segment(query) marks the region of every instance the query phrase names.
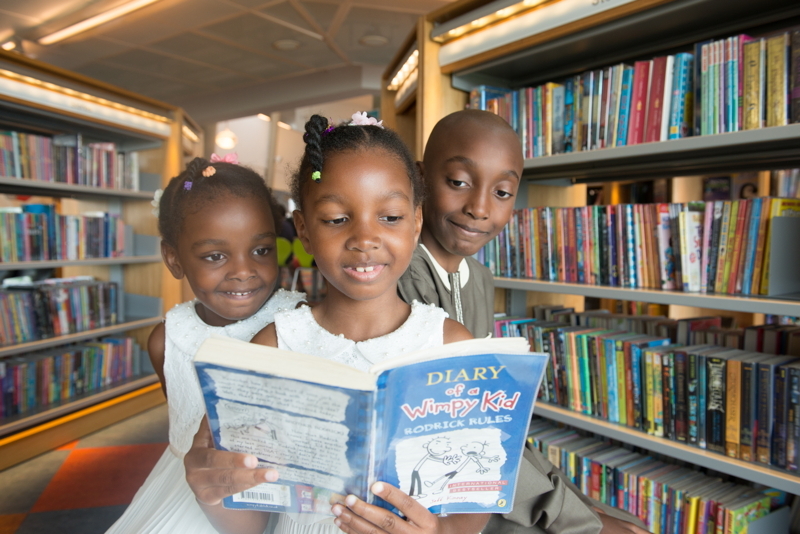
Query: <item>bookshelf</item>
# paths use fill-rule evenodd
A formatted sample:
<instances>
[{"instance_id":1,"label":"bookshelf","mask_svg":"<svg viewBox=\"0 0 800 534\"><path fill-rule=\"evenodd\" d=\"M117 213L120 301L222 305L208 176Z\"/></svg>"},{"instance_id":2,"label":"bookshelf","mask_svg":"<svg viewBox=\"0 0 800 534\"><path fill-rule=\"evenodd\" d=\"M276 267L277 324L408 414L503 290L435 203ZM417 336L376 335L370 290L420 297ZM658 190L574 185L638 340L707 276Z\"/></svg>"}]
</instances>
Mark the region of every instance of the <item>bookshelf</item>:
<instances>
[{"instance_id":1,"label":"bookshelf","mask_svg":"<svg viewBox=\"0 0 800 534\"><path fill-rule=\"evenodd\" d=\"M87 275L118 285L117 324L23 343L0 346L0 362L33 353L107 336L124 336L133 338L141 348L141 374L77 396L0 420L0 470L164 402L163 394L144 350L151 328L160 322L163 311L182 301L181 284L171 277L161 262L157 225L150 202L156 189L165 185L202 146L202 131L181 109L10 52L0 51L0 130L20 132L40 136L79 135L85 143L113 143L120 154L137 153L140 180L138 190L81 185L0 175L0 193L6 205L13 206L28 202L54 204L58 214L73 215L99 211L119 216L133 231L126 233L124 256L65 260L21 261L0 263L0 276L23 270L53 269L57 278Z\"/></svg>"},{"instance_id":2,"label":"bookshelf","mask_svg":"<svg viewBox=\"0 0 800 534\"><path fill-rule=\"evenodd\" d=\"M800 4L776 0L766 0L757 4L743 0L611 0L607 2L549 1L503 19L501 14L517 4L513 2L469 2L462 0L428 15L419 25L428 31L418 42L421 51L419 80L434 80L440 85L417 85L417 117L428 117L428 121L418 125L417 146L423 146L435 121L446 115L447 101L458 101L454 93L464 94L480 84L514 89L563 80L575 74L624 62L631 64L661 55L692 51L694 43L744 33L763 35L800 24ZM681 176L681 182L698 182L703 174L778 169L800 166L800 123L783 126L525 159L523 178L515 209L545 206L573 207L586 205L586 183L604 183L611 187L618 182ZM686 307L680 311L699 315L708 310L754 314L800 315L800 302L791 295L774 298L721 295L611 287L522 279L495 278L496 291L495 310L528 317L532 304L560 304L583 311L585 297L639 301ZM688 462L800 495L800 475L730 458L723 455L660 438L542 402L534 409L537 415ZM673 193L673 202L694 201L701 188L689 187L694 193L688 198Z\"/></svg>"}]
</instances>

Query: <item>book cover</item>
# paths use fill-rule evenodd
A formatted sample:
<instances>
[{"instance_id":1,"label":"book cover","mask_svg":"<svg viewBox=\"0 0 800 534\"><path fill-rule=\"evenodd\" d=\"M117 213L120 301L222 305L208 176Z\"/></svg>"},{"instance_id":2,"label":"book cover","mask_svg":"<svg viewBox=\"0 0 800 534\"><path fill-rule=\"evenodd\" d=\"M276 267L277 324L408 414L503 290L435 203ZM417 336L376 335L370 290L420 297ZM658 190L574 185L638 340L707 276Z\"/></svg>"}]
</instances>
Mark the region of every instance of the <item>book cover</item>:
<instances>
[{"instance_id":1,"label":"book cover","mask_svg":"<svg viewBox=\"0 0 800 534\"><path fill-rule=\"evenodd\" d=\"M616 136L614 146L624 146L628 144L629 128L629 120L631 113L634 68L626 65L623 68L621 86L621 92L619 100Z\"/></svg>"},{"instance_id":2,"label":"book cover","mask_svg":"<svg viewBox=\"0 0 800 534\"><path fill-rule=\"evenodd\" d=\"M645 135L645 142L651 142L660 141L662 116L663 116L665 82L668 58L667 56L661 56L653 59L651 78L648 97L644 137Z\"/></svg>"},{"instance_id":3,"label":"book cover","mask_svg":"<svg viewBox=\"0 0 800 534\"><path fill-rule=\"evenodd\" d=\"M795 358L788 356L775 356L757 363L758 382L758 396L755 429L753 433L756 451L754 460L770 466L772 458L772 438L775 425L775 379L777 367L791 361Z\"/></svg>"},{"instance_id":4,"label":"book cover","mask_svg":"<svg viewBox=\"0 0 800 534\"><path fill-rule=\"evenodd\" d=\"M791 216L796 217L800 216L800 199L772 199L771 203L771 207L767 224L760 283L760 295L767 295L769 290L769 269L771 238L771 219L780 216Z\"/></svg>"},{"instance_id":5,"label":"book cover","mask_svg":"<svg viewBox=\"0 0 800 534\"><path fill-rule=\"evenodd\" d=\"M434 513L511 511L518 468L535 399L548 355L529 353L527 339L515 338L464 341L389 359L365 372L328 360L214 336L203 343L194 359L216 448L256 455L263 466L276 466L282 479L224 499L228 508L329 515L332 496L352 493L373 503L368 486L380 479L403 489ZM392 509L386 502L374 503Z\"/></svg>"},{"instance_id":6,"label":"book cover","mask_svg":"<svg viewBox=\"0 0 800 534\"><path fill-rule=\"evenodd\" d=\"M693 102L694 108L693 116L694 120L694 130L693 135L697 136L708 134L706 119L704 114L707 109L707 92L708 46L711 40L695 43L694 48L694 55L695 59L694 66L694 98Z\"/></svg>"},{"instance_id":7,"label":"book cover","mask_svg":"<svg viewBox=\"0 0 800 534\"><path fill-rule=\"evenodd\" d=\"M560 154L565 152L565 141L566 137L565 130L565 86L560 84L548 84L550 87L550 95L552 103L551 154Z\"/></svg>"},{"instance_id":8,"label":"book cover","mask_svg":"<svg viewBox=\"0 0 800 534\"><path fill-rule=\"evenodd\" d=\"M668 135L668 139L674 139L687 137L693 127L692 116L693 109L692 105L693 91L692 87L693 69L693 55L688 53L680 53L675 56L674 74Z\"/></svg>"},{"instance_id":9,"label":"book cover","mask_svg":"<svg viewBox=\"0 0 800 534\"><path fill-rule=\"evenodd\" d=\"M763 39L757 39L746 43L743 47L744 68L743 73L743 129L755 129L763 127L763 105L764 97L762 89L763 85L762 78L762 52L765 48L765 43Z\"/></svg>"},{"instance_id":10,"label":"book cover","mask_svg":"<svg viewBox=\"0 0 800 534\"><path fill-rule=\"evenodd\" d=\"M634 69L630 115L628 130L627 145L633 145L645 142L645 133L649 92L652 73L653 60L647 61L639 61L634 64Z\"/></svg>"},{"instance_id":11,"label":"book cover","mask_svg":"<svg viewBox=\"0 0 800 534\"><path fill-rule=\"evenodd\" d=\"M767 39L766 44L766 68L767 76L766 85L767 89L766 100L766 127L781 126L788 124L787 106L788 84L789 80L788 57L790 42L790 35L787 32Z\"/></svg>"},{"instance_id":12,"label":"book cover","mask_svg":"<svg viewBox=\"0 0 800 534\"><path fill-rule=\"evenodd\" d=\"M790 114L789 119L791 123L795 123L800 122L800 30L796 30L791 33L791 51L789 71L790 80L789 83L789 104Z\"/></svg>"},{"instance_id":13,"label":"book cover","mask_svg":"<svg viewBox=\"0 0 800 534\"><path fill-rule=\"evenodd\" d=\"M674 81L675 74L676 56L671 55L667 56L664 80L663 96L662 103L660 129L659 136L656 140L664 141L669 139L670 117L672 109L672 104L675 86Z\"/></svg>"}]
</instances>

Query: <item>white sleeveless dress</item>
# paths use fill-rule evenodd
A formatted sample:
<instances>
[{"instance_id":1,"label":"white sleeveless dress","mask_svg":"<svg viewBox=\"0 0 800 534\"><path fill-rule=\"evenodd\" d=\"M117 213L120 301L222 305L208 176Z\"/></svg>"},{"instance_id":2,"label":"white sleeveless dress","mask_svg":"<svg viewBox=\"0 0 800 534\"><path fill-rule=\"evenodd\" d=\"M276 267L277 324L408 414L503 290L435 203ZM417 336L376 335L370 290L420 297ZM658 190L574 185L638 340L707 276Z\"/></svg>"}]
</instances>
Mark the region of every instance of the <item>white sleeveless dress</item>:
<instances>
[{"instance_id":1,"label":"white sleeveless dress","mask_svg":"<svg viewBox=\"0 0 800 534\"><path fill-rule=\"evenodd\" d=\"M294 309L306 296L301 293L278 290L255 315L224 327L212 327L203 322L196 313L196 301L186 302L178 305L166 314L165 326L166 330L164 372L168 400L169 422L169 445L124 513L107 532L115 534L137 534L148 533L171 534L185 533L198 534L217 534L198 505L185 477L183 458L190 448L205 410L201 389L193 365L193 358L201 343L213 333L249 342L253 336L271 322L278 311Z\"/></svg>"},{"instance_id":2,"label":"white sleeveless dress","mask_svg":"<svg viewBox=\"0 0 800 534\"><path fill-rule=\"evenodd\" d=\"M275 314L275 324L279 348L317 356L348 365L360 370L368 370L373 364L381 362L388 357L443 345L443 326L447 313L440 308L415 301L411 304L412 310L407 320L396 330L383 336L359 342L355 342L344 337L334 335L321 327L314 318L310 308L306 306ZM342 532L328 519L319 523L301 524L321 517L308 514L274 514L278 516L274 529L274 534L332 534Z\"/></svg>"}]
</instances>

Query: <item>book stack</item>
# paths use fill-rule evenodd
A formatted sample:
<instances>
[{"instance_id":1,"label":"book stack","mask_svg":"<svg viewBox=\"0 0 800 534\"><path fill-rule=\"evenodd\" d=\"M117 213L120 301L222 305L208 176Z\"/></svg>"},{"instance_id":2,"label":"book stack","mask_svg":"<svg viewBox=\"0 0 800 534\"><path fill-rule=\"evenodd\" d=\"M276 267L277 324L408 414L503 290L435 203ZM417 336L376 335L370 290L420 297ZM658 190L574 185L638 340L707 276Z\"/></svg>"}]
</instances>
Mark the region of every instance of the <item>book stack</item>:
<instances>
[{"instance_id":1,"label":"book stack","mask_svg":"<svg viewBox=\"0 0 800 534\"><path fill-rule=\"evenodd\" d=\"M755 489L747 485L722 480L693 468L681 467L591 436L586 436L573 429L556 427L546 420L535 418L530 427L528 442L539 450L587 495L606 504L626 511L640 518L651 533L658 534L744 534L758 520L788 505L788 494L777 489Z\"/></svg>"},{"instance_id":2,"label":"book stack","mask_svg":"<svg viewBox=\"0 0 800 534\"><path fill-rule=\"evenodd\" d=\"M779 217L794 217L800 215L800 200L760 197L748 200L701 202L678 204L635 204L565 208L528 208L514 211L511 221L495 239L487 244L477 257L497 276L646 289L659 289L722 294L767 295L770 287L770 261L772 221Z\"/></svg>"},{"instance_id":3,"label":"book stack","mask_svg":"<svg viewBox=\"0 0 800 534\"><path fill-rule=\"evenodd\" d=\"M6 287L0 291L0 346L11 345L110 326L117 322L118 287L115 282L96 281L89 277L77 277L68 279L50 279L19 287Z\"/></svg>"},{"instance_id":4,"label":"book stack","mask_svg":"<svg viewBox=\"0 0 800 534\"><path fill-rule=\"evenodd\" d=\"M48 204L31 204L20 207L0 208L0 262L36 261L41 260L73 260L93 258L116 257L125 255L125 225L117 214L98 212L81 215L61 215L56 212L56 206Z\"/></svg>"},{"instance_id":5,"label":"book stack","mask_svg":"<svg viewBox=\"0 0 800 534\"><path fill-rule=\"evenodd\" d=\"M0 176L114 189L139 190L139 171L138 152L120 152L114 143L85 142L79 134L67 134L50 137L13 131L0 131Z\"/></svg>"},{"instance_id":6,"label":"book stack","mask_svg":"<svg viewBox=\"0 0 800 534\"><path fill-rule=\"evenodd\" d=\"M561 81L513 90L479 85L470 92L471 108L490 111L504 117L520 136L526 158L676 139L694 135L704 135L781 125L800 121L800 96L795 96L800 85L800 61L800 30L754 39L744 34L694 45L694 52L663 56L629 65L624 63L582 73Z\"/></svg>"},{"instance_id":7,"label":"book stack","mask_svg":"<svg viewBox=\"0 0 800 534\"><path fill-rule=\"evenodd\" d=\"M553 305L536 309L542 318L499 318L496 323L496 336L522 336L528 338L533 350L550 354L551 359L540 392L540 401L549 402L582 414L593 416L656 436L690 444L746 461L756 462L800 473L800 420L800 360L794 356L783 356L759 351L769 350L765 334L776 329L771 326L751 327L746 349L695 343L700 332L720 327L722 318L714 317L673 320L662 317L625 316L598 311L577 313ZM787 335L793 334L798 328L788 327Z\"/></svg>"},{"instance_id":8,"label":"book stack","mask_svg":"<svg viewBox=\"0 0 800 534\"><path fill-rule=\"evenodd\" d=\"M141 350L132 338L105 338L98 341L62 347L5 360L0 368L0 418L21 415L69 401L81 395L88 394L137 376L141 373Z\"/></svg>"}]
</instances>

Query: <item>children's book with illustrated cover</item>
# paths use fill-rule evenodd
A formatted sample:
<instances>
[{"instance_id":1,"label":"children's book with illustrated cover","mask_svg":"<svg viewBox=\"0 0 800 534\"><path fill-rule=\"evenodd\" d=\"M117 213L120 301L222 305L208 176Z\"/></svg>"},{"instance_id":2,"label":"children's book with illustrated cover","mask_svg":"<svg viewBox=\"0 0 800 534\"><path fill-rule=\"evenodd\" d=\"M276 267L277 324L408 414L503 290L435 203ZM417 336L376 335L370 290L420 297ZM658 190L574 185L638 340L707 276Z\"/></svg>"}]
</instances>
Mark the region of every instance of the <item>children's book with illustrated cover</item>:
<instances>
[{"instance_id":1,"label":"children's book with illustrated cover","mask_svg":"<svg viewBox=\"0 0 800 534\"><path fill-rule=\"evenodd\" d=\"M214 336L202 343L194 362L203 392L215 445L219 449L256 455L262 467L276 467L281 478L276 483L266 483L223 500L224 507L331 516L330 506L350 493L379 506L392 507L367 491L374 481L385 481L400 488L434 513L507 513L511 511L519 466L534 402L549 356L530 352L526 338L479 339L455 343L391 358L364 372L339 363L316 357Z\"/></svg>"}]
</instances>

